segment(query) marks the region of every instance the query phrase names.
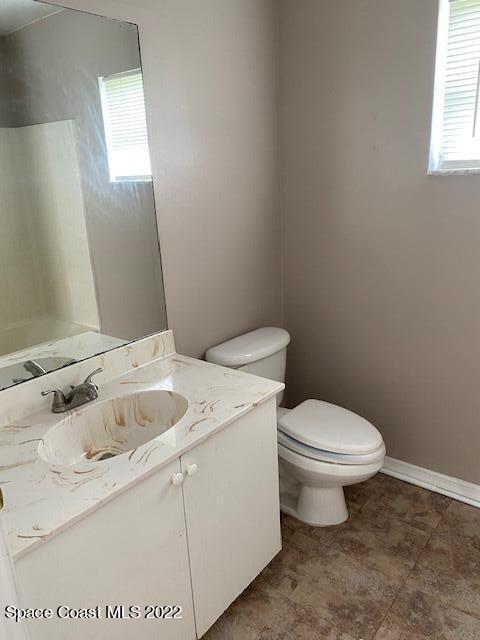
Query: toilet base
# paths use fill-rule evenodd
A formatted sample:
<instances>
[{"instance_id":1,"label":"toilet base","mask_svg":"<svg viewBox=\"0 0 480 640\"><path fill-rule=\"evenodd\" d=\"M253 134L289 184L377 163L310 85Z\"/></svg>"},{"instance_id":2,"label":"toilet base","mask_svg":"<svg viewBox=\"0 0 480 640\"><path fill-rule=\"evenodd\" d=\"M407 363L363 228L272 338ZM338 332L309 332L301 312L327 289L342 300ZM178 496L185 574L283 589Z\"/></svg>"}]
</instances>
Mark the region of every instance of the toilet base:
<instances>
[{"instance_id":1,"label":"toilet base","mask_svg":"<svg viewBox=\"0 0 480 640\"><path fill-rule=\"evenodd\" d=\"M281 510L299 520L311 525L320 527L338 525L347 520L349 516L344 494L344 487L364 481L376 474L381 468L383 464L383 457L375 463L356 465L335 464L305 457L278 443L280 487L280 502Z\"/></svg>"},{"instance_id":2,"label":"toilet base","mask_svg":"<svg viewBox=\"0 0 480 640\"><path fill-rule=\"evenodd\" d=\"M301 521L312 526L322 527L338 525L344 522L348 519L349 515L345 500L344 492L342 487L333 487L325 488L313 487L302 485L297 497L282 492L280 498L280 503L281 511L296 518Z\"/></svg>"}]
</instances>

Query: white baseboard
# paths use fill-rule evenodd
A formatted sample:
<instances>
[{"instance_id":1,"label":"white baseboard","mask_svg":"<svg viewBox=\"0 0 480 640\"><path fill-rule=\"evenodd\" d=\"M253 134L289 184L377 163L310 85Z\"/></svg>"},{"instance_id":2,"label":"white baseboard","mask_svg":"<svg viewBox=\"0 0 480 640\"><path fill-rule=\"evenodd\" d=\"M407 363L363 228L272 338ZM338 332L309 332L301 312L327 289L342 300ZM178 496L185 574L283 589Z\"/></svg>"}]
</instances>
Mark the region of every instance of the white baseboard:
<instances>
[{"instance_id":1,"label":"white baseboard","mask_svg":"<svg viewBox=\"0 0 480 640\"><path fill-rule=\"evenodd\" d=\"M398 460L386 456L384 464L381 473L424 488L474 506L480 508L480 486L463 480L448 476Z\"/></svg>"}]
</instances>

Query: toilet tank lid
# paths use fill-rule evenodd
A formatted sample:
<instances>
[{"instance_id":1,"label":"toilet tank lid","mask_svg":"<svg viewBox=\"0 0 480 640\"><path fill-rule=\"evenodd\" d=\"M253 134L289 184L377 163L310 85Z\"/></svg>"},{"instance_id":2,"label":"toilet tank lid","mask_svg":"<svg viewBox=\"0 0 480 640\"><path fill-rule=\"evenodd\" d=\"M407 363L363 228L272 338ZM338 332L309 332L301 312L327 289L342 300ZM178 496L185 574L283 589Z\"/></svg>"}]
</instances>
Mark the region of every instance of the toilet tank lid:
<instances>
[{"instance_id":1,"label":"toilet tank lid","mask_svg":"<svg viewBox=\"0 0 480 640\"><path fill-rule=\"evenodd\" d=\"M270 327L264 327L242 335L220 344L209 349L205 355L206 360L215 364L228 367L239 367L263 359L276 353L286 347L290 341L290 336L288 332L282 328Z\"/></svg>"}]
</instances>

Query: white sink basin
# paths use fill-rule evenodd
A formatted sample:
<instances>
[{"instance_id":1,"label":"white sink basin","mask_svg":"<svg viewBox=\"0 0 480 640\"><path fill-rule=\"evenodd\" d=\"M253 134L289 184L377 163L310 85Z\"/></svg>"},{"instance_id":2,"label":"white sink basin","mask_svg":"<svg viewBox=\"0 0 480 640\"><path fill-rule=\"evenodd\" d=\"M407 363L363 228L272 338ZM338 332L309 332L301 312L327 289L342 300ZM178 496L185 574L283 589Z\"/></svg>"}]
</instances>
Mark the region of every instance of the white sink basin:
<instances>
[{"instance_id":1,"label":"white sink basin","mask_svg":"<svg viewBox=\"0 0 480 640\"><path fill-rule=\"evenodd\" d=\"M88 462L96 462L131 451L164 433L176 424L186 413L188 406L186 398L177 393L161 390L155 390L124 396L85 406L63 419L48 431L40 443L38 449L39 456L51 465L70 466Z\"/></svg>"}]
</instances>

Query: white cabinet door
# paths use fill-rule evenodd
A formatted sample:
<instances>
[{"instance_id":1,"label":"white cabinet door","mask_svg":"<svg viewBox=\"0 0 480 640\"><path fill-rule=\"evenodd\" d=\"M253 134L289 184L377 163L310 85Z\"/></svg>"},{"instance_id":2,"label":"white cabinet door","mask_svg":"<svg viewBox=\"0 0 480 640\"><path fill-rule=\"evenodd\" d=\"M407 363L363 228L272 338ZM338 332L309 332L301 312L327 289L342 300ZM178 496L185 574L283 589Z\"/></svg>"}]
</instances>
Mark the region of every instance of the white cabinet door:
<instances>
[{"instance_id":1,"label":"white cabinet door","mask_svg":"<svg viewBox=\"0 0 480 640\"><path fill-rule=\"evenodd\" d=\"M185 479L183 487L197 634L200 638L223 612L281 549L276 426L276 402L273 398L214 435L180 459Z\"/></svg>"},{"instance_id":2,"label":"white cabinet door","mask_svg":"<svg viewBox=\"0 0 480 640\"><path fill-rule=\"evenodd\" d=\"M3 640L27 640L27 637L24 625L22 621L17 622L11 619L5 619L3 614L7 605L19 607L18 597L12 562L7 547L5 529L2 510L3 506L3 499L1 487L0 488L0 637Z\"/></svg>"},{"instance_id":3,"label":"white cabinet door","mask_svg":"<svg viewBox=\"0 0 480 640\"><path fill-rule=\"evenodd\" d=\"M52 620L41 620L29 623L30 640L150 640L191 640L195 638L195 631L183 505L182 488L172 484L172 475L180 473L180 462L177 460L120 495L16 562L17 579L24 607L54 608L64 605L74 608L101 607L102 620L61 620L55 615ZM181 620L144 619L144 608L149 605L179 605L182 609ZM114 607L123 605L126 617L130 606L140 606L141 617L137 619L105 619L106 605Z\"/></svg>"}]
</instances>

